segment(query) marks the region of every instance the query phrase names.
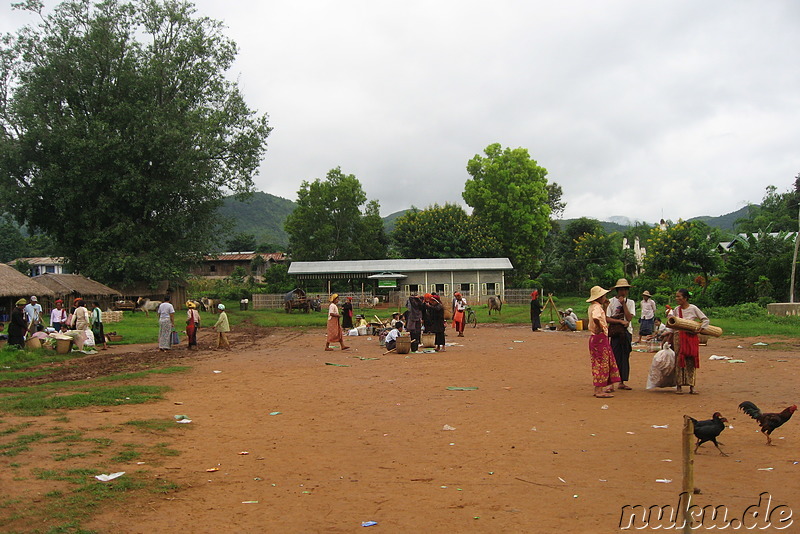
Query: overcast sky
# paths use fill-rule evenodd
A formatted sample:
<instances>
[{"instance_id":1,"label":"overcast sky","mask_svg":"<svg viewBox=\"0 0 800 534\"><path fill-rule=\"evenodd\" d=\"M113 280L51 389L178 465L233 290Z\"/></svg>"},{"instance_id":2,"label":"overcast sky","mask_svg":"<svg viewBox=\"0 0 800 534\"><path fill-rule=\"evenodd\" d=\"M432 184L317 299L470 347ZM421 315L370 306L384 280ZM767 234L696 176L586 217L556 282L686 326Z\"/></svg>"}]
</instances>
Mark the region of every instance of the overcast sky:
<instances>
[{"instance_id":1,"label":"overcast sky","mask_svg":"<svg viewBox=\"0 0 800 534\"><path fill-rule=\"evenodd\" d=\"M256 183L257 189L294 200L301 181L321 178L336 165L360 179L370 199L379 200L383 216L407 207L462 201L467 161L492 143L525 148L564 190L565 218L585 216L603 219L620 214L648 222L705 215L718 216L759 201L770 183L786 192L800 170L800 1L752 2L724 0L488 1L453 0L351 1L196 0L199 13L224 21L241 50L232 75L238 79L250 106L269 114L274 131ZM32 18L11 10L7 0L0 11L0 31L10 31Z\"/></svg>"}]
</instances>

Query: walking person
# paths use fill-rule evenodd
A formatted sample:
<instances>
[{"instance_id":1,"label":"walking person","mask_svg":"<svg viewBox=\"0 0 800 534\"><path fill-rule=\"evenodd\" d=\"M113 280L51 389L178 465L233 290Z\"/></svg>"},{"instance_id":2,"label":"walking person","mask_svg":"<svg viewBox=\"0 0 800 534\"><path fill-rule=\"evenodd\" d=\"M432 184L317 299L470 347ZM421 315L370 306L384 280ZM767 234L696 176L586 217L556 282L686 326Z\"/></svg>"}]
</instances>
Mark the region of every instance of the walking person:
<instances>
[{"instance_id":1,"label":"walking person","mask_svg":"<svg viewBox=\"0 0 800 534\"><path fill-rule=\"evenodd\" d=\"M532 329L533 332L537 332L541 329L541 325L540 318L542 307L539 300L539 294L538 290L534 290L531 294L530 311L530 317Z\"/></svg>"},{"instance_id":2,"label":"walking person","mask_svg":"<svg viewBox=\"0 0 800 534\"><path fill-rule=\"evenodd\" d=\"M50 325L56 332L60 332L62 324L67 324L67 312L63 305L63 301L59 299L55 301L55 307L51 310L50 319Z\"/></svg>"},{"instance_id":3,"label":"walking person","mask_svg":"<svg viewBox=\"0 0 800 534\"><path fill-rule=\"evenodd\" d=\"M610 291L595 285L591 290L590 297L585 301L590 303L588 313L589 329L591 333L589 340L589 351L591 360L594 390L594 396L598 398L609 398L613 397L614 384L620 382L619 370L609 342L607 317L604 308L609 301L606 295Z\"/></svg>"},{"instance_id":4,"label":"walking person","mask_svg":"<svg viewBox=\"0 0 800 534\"><path fill-rule=\"evenodd\" d=\"M225 310L225 304L218 304L219 316L214 326L218 335L216 349L225 348L231 348L227 337L227 334L230 330L229 320Z\"/></svg>"},{"instance_id":5,"label":"walking person","mask_svg":"<svg viewBox=\"0 0 800 534\"><path fill-rule=\"evenodd\" d=\"M457 333L457 337L464 337L465 317L465 311L467 306L467 302L460 292L455 292L453 300L453 326Z\"/></svg>"},{"instance_id":6,"label":"walking person","mask_svg":"<svg viewBox=\"0 0 800 534\"><path fill-rule=\"evenodd\" d=\"M642 300L640 306L640 313L639 336L636 344L641 343L643 336L649 336L653 334L656 311L656 304L648 290L642 293Z\"/></svg>"},{"instance_id":7,"label":"walking person","mask_svg":"<svg viewBox=\"0 0 800 534\"><path fill-rule=\"evenodd\" d=\"M158 339L159 347L159 351L163 352L171 349L172 333L174 329L174 320L175 310L170 301L172 296L166 295L163 302L158 306L157 313L159 324L159 335Z\"/></svg>"},{"instance_id":8,"label":"walking person","mask_svg":"<svg viewBox=\"0 0 800 534\"><path fill-rule=\"evenodd\" d=\"M23 298L15 302L15 307L12 311L11 318L8 328L8 346L16 346L20 349L24 348L26 334L28 327L28 323L24 309L27 303L27 301Z\"/></svg>"},{"instance_id":9,"label":"walking person","mask_svg":"<svg viewBox=\"0 0 800 534\"><path fill-rule=\"evenodd\" d=\"M689 394L698 394L695 390L696 380L696 370L700 367L699 352L699 338L696 332L679 330L676 332L672 331L672 339L673 349L676 355L676 372L677 394L683 394L682 386L689 386ZM689 302L691 295L688 289L682 288L677 291L675 297L677 306L674 310L673 315L680 318L697 321L699 330L709 325L709 319L699 308ZM667 329L668 333L672 329Z\"/></svg>"},{"instance_id":10,"label":"walking person","mask_svg":"<svg viewBox=\"0 0 800 534\"><path fill-rule=\"evenodd\" d=\"M102 350L107 350L108 346L104 332L104 329L102 319L102 311L97 301L92 303L93 307L90 320L91 324L91 328L95 341L95 346L103 345Z\"/></svg>"},{"instance_id":11,"label":"walking person","mask_svg":"<svg viewBox=\"0 0 800 534\"><path fill-rule=\"evenodd\" d=\"M188 349L193 350L197 349L197 334L200 324L200 316L197 310L197 305L193 302L189 301L187 304L187 310L186 331L188 342Z\"/></svg>"},{"instance_id":12,"label":"walking person","mask_svg":"<svg viewBox=\"0 0 800 534\"><path fill-rule=\"evenodd\" d=\"M612 350L618 367L621 379L619 389L624 390L633 389L624 382L629 381L631 344L632 340L632 327L631 322L636 313L634 301L628 298L630 284L623 278L618 280L614 288L617 294L610 302L606 311L609 326L608 333Z\"/></svg>"},{"instance_id":13,"label":"walking person","mask_svg":"<svg viewBox=\"0 0 800 534\"><path fill-rule=\"evenodd\" d=\"M339 301L339 297L338 293L333 293L329 299L329 307L327 325L327 332L325 348L326 351L330 351L334 350L329 345L332 343L339 343L341 350L346 350L350 348L344 345L341 325L340 324L340 317L339 309L337 305Z\"/></svg>"}]
</instances>

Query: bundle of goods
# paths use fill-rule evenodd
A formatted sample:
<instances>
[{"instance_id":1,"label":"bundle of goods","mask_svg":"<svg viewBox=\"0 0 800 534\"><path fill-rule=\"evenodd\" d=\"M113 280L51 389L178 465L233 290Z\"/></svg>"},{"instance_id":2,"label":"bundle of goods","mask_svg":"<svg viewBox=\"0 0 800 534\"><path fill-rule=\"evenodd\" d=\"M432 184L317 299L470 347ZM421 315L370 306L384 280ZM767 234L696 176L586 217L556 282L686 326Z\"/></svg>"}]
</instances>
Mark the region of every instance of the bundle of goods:
<instances>
[{"instance_id":1,"label":"bundle of goods","mask_svg":"<svg viewBox=\"0 0 800 534\"><path fill-rule=\"evenodd\" d=\"M672 316L667 319L667 327L676 330L681 330L698 333L715 337L720 337L724 331L721 328L710 325L704 328L699 328L699 323L692 320Z\"/></svg>"},{"instance_id":2,"label":"bundle of goods","mask_svg":"<svg viewBox=\"0 0 800 534\"><path fill-rule=\"evenodd\" d=\"M119 322L123 319L123 311L103 311L102 314L102 322L105 324Z\"/></svg>"}]
</instances>

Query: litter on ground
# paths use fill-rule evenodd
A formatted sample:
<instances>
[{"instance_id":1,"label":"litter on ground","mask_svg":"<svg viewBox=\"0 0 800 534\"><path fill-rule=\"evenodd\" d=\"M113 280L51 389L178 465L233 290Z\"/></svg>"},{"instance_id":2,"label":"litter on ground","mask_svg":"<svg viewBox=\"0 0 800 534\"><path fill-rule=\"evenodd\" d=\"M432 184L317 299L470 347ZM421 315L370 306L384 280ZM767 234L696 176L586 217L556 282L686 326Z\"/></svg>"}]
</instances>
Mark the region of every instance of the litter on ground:
<instances>
[{"instance_id":1,"label":"litter on ground","mask_svg":"<svg viewBox=\"0 0 800 534\"><path fill-rule=\"evenodd\" d=\"M476 387L462 387L450 386L445 389L452 391L470 391L477 390L480 388Z\"/></svg>"},{"instance_id":2,"label":"litter on ground","mask_svg":"<svg viewBox=\"0 0 800 534\"><path fill-rule=\"evenodd\" d=\"M96 475L95 478L100 481L105 482L115 479L125 474L125 472L115 472L117 473L108 474L104 474Z\"/></svg>"}]
</instances>

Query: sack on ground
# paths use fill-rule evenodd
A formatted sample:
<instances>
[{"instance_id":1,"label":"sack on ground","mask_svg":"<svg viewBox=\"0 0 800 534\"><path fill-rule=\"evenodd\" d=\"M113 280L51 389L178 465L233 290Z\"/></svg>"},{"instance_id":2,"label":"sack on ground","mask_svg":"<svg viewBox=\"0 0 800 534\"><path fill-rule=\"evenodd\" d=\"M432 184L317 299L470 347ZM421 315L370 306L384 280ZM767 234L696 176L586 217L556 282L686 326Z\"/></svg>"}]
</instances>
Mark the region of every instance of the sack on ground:
<instances>
[{"instance_id":1,"label":"sack on ground","mask_svg":"<svg viewBox=\"0 0 800 534\"><path fill-rule=\"evenodd\" d=\"M675 368L675 353L671 348L669 343L664 343L662 349L654 355L646 384L646 389L650 389L668 387L673 387L676 385Z\"/></svg>"},{"instance_id":2,"label":"sack on ground","mask_svg":"<svg viewBox=\"0 0 800 534\"><path fill-rule=\"evenodd\" d=\"M84 346L94 346L96 345L95 338L93 333L91 329L87 329L83 332L85 337Z\"/></svg>"}]
</instances>

